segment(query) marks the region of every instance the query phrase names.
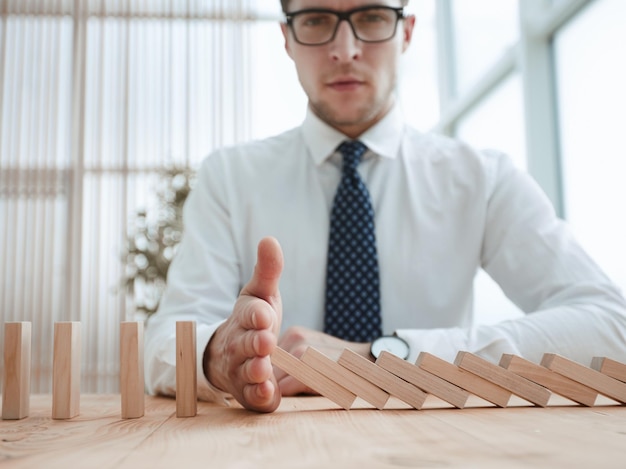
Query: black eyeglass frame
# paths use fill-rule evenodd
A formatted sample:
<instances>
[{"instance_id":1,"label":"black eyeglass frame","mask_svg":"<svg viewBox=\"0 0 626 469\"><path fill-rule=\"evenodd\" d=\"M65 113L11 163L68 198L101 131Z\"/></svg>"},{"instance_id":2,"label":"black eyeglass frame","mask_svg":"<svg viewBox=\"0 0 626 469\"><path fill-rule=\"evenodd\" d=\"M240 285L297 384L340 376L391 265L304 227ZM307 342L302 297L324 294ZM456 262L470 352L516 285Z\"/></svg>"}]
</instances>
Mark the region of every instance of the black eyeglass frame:
<instances>
[{"instance_id":1,"label":"black eyeglass frame","mask_svg":"<svg viewBox=\"0 0 626 469\"><path fill-rule=\"evenodd\" d=\"M399 20L407 19L404 13L404 7L392 7L384 5L368 5L344 11L338 11L330 9L316 8L305 9L287 13L285 15L286 19L286 23L292 30L295 41L301 45L310 46L319 46L327 44L334 40L340 25L342 21L346 21L351 28L355 38L365 43L381 43L391 40L396 34ZM388 38L380 40L368 40L360 38L353 24L349 18L355 13L368 10L376 10L382 9L395 12L397 16L393 31ZM293 25L294 18L302 14L307 14L310 13L323 13L335 15L338 19L337 23L331 37L326 41L318 43L311 43L301 42L298 38Z\"/></svg>"}]
</instances>

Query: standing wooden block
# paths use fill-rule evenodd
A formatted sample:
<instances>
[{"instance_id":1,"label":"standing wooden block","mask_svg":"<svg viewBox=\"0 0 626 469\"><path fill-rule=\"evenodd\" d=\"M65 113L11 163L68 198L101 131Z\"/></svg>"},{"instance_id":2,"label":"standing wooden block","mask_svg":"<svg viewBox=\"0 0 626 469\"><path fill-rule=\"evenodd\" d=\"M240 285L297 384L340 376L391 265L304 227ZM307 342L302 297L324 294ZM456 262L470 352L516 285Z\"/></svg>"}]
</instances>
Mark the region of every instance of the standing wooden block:
<instances>
[{"instance_id":1,"label":"standing wooden block","mask_svg":"<svg viewBox=\"0 0 626 469\"><path fill-rule=\"evenodd\" d=\"M327 377L377 408L382 410L390 397L388 393L360 376L343 367L314 348L309 347L302 356L301 360Z\"/></svg>"},{"instance_id":2,"label":"standing wooden block","mask_svg":"<svg viewBox=\"0 0 626 469\"><path fill-rule=\"evenodd\" d=\"M80 354L81 350L80 329L80 322L56 322L54 326L53 375L52 404L52 419L70 419L80 414Z\"/></svg>"},{"instance_id":3,"label":"standing wooden block","mask_svg":"<svg viewBox=\"0 0 626 469\"><path fill-rule=\"evenodd\" d=\"M4 339L4 366L2 396L2 419L9 420L23 419L29 415L30 392L31 344L31 322L6 322L5 326Z\"/></svg>"},{"instance_id":4,"label":"standing wooden block","mask_svg":"<svg viewBox=\"0 0 626 469\"><path fill-rule=\"evenodd\" d=\"M467 391L500 407L506 407L511 397L512 393L502 387L495 384L442 359L426 352L421 352L417 359L416 364L421 368Z\"/></svg>"},{"instance_id":5,"label":"standing wooden block","mask_svg":"<svg viewBox=\"0 0 626 469\"><path fill-rule=\"evenodd\" d=\"M418 388L391 373L358 354L348 349L345 349L339 359L338 363L348 369L386 391L391 395L398 398L417 409L421 409L428 395Z\"/></svg>"},{"instance_id":6,"label":"standing wooden block","mask_svg":"<svg viewBox=\"0 0 626 469\"><path fill-rule=\"evenodd\" d=\"M276 366L302 383L318 393L334 402L344 409L349 410L356 398L356 395L330 379L324 375L279 347L276 347L271 356L272 364Z\"/></svg>"},{"instance_id":7,"label":"standing wooden block","mask_svg":"<svg viewBox=\"0 0 626 469\"><path fill-rule=\"evenodd\" d=\"M592 389L546 368L514 355L508 354L503 354L500 363L501 366L516 374L547 388L554 392L586 406L594 406L598 393Z\"/></svg>"},{"instance_id":8,"label":"standing wooden block","mask_svg":"<svg viewBox=\"0 0 626 469\"><path fill-rule=\"evenodd\" d=\"M176 413L177 417L194 417L197 413L197 363L196 340L196 323L193 321L178 321L176 324Z\"/></svg>"},{"instance_id":9,"label":"standing wooden block","mask_svg":"<svg viewBox=\"0 0 626 469\"><path fill-rule=\"evenodd\" d=\"M504 388L534 404L543 407L547 406L551 393L549 390L488 361L468 352L459 352L455 360L455 364L464 369L492 382L493 383Z\"/></svg>"},{"instance_id":10,"label":"standing wooden block","mask_svg":"<svg viewBox=\"0 0 626 469\"><path fill-rule=\"evenodd\" d=\"M377 365L423 390L449 403L458 408L463 409L469 397L469 393L462 389L444 380L421 369L417 366L406 361L384 350L376 361Z\"/></svg>"},{"instance_id":11,"label":"standing wooden block","mask_svg":"<svg viewBox=\"0 0 626 469\"><path fill-rule=\"evenodd\" d=\"M626 403L626 384L590 368L556 354L544 354L541 365L546 367L560 374L585 385L597 391L602 394L622 403Z\"/></svg>"},{"instance_id":12,"label":"standing wooden block","mask_svg":"<svg viewBox=\"0 0 626 469\"><path fill-rule=\"evenodd\" d=\"M141 322L122 322L120 326L120 380L121 402L121 415L122 419L137 418L144 416L144 397L145 393L144 366L144 351L143 338L144 324Z\"/></svg>"},{"instance_id":13,"label":"standing wooden block","mask_svg":"<svg viewBox=\"0 0 626 469\"><path fill-rule=\"evenodd\" d=\"M609 358L603 357L594 357L591 364L591 368L613 378L621 381L626 383L626 364L618 362Z\"/></svg>"}]
</instances>

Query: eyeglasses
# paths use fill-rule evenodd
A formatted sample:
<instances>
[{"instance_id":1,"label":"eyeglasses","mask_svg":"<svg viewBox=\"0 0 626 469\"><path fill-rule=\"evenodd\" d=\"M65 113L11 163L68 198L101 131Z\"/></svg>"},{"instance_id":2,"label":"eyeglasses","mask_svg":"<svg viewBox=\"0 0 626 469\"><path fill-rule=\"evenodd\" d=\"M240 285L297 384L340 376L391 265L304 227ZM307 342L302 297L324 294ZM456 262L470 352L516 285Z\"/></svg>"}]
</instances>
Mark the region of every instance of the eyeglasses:
<instances>
[{"instance_id":1,"label":"eyeglasses","mask_svg":"<svg viewBox=\"0 0 626 469\"><path fill-rule=\"evenodd\" d=\"M403 8L396 8L385 6L365 6L346 11L338 11L326 9L306 9L286 14L286 22L291 28L296 42L305 45L322 45L333 41L335 37L340 24L344 20L348 22L356 38L364 42L371 43L384 42L395 36L398 21L405 18Z\"/></svg>"}]
</instances>

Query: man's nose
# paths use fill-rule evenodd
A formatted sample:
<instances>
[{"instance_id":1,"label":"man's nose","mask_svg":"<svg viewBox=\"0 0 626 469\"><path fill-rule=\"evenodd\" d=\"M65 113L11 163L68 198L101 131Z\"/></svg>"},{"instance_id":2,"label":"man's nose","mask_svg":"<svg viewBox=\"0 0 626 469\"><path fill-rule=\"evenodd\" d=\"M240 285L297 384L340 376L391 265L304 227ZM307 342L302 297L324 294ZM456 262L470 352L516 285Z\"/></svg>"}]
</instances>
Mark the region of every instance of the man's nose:
<instances>
[{"instance_id":1,"label":"man's nose","mask_svg":"<svg viewBox=\"0 0 626 469\"><path fill-rule=\"evenodd\" d=\"M337 31L333 40L331 43L331 56L332 60L341 62L354 60L360 57L361 53L362 41L358 40L353 31L352 27L346 19L339 22Z\"/></svg>"}]
</instances>

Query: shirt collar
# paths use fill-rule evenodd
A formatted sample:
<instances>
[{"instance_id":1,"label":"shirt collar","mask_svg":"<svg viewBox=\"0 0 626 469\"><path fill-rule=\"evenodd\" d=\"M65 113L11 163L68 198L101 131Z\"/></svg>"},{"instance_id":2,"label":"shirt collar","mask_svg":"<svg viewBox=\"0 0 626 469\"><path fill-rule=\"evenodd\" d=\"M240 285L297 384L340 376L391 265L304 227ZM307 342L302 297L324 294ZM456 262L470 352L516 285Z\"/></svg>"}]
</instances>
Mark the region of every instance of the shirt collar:
<instances>
[{"instance_id":1,"label":"shirt collar","mask_svg":"<svg viewBox=\"0 0 626 469\"><path fill-rule=\"evenodd\" d=\"M400 106L396 103L383 119L365 132L359 138L373 153L387 158L396 158L399 152L404 125L404 121ZM323 121L313 113L308 106L305 119L302 125L302 131L306 147L316 165L321 164L334 153L339 144L349 138Z\"/></svg>"}]
</instances>

